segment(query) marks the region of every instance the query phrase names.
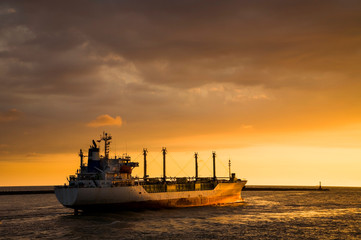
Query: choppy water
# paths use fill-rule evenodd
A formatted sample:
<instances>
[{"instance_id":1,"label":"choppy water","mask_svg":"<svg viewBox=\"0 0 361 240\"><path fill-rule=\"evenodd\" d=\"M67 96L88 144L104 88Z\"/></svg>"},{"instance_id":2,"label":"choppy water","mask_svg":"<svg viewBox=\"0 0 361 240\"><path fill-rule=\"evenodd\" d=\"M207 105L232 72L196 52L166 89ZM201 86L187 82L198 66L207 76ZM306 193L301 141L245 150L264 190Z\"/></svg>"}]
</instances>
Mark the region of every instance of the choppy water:
<instances>
[{"instance_id":1,"label":"choppy water","mask_svg":"<svg viewBox=\"0 0 361 240\"><path fill-rule=\"evenodd\" d=\"M245 203L236 203L228 205L177 209L149 210L139 211L126 211L115 213L100 213L87 215L73 216L72 211L61 206L53 194L34 195L0 196L0 239L32 239L36 238L55 239L196 239L361 239L361 188L333 188L328 192L243 192Z\"/></svg>"}]
</instances>

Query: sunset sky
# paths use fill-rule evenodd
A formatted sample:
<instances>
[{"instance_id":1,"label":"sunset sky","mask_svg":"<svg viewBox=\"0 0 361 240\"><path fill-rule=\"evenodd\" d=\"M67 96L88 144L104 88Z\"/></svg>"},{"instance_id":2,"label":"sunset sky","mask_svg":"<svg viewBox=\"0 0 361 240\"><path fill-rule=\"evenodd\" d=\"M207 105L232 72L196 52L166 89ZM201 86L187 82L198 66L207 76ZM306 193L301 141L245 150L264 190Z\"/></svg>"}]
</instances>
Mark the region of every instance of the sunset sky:
<instances>
[{"instance_id":1,"label":"sunset sky","mask_svg":"<svg viewBox=\"0 0 361 240\"><path fill-rule=\"evenodd\" d=\"M217 151L217 176L228 176L227 167L228 159L232 160L232 171L252 185L317 185L320 180L324 185L339 186L361 186L361 2L349 0L331 1L268 1L38 1L9 1L0 1L0 186L23 185L52 185L65 183L67 175L74 173L79 164L78 152L81 147L85 152L93 139L98 139L104 130L113 136L112 155L127 152L140 164L140 168L134 170L134 175L143 176L142 148L149 149L149 172L152 177L161 176L161 147L168 147L167 173L171 176L194 176L193 152L199 152L201 176L212 176L212 151Z\"/></svg>"}]
</instances>

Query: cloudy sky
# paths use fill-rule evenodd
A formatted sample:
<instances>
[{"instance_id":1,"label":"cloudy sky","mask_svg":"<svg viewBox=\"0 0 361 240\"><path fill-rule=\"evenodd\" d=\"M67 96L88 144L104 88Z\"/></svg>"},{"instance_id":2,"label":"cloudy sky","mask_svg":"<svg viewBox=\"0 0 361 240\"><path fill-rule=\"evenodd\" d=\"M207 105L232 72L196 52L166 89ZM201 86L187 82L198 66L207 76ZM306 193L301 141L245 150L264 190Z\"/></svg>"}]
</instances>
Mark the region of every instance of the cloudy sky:
<instances>
[{"instance_id":1,"label":"cloudy sky","mask_svg":"<svg viewBox=\"0 0 361 240\"><path fill-rule=\"evenodd\" d=\"M77 153L80 148L87 149L92 139L97 138L105 130L114 136L112 151L118 154L126 151L136 158L146 146L154 157L153 177L161 174L157 172L161 147L166 146L170 154L169 173L194 176L192 157L194 151L200 152L204 162L203 175L212 175L209 170L211 151L217 151L219 159L218 171L220 175L228 175L223 166L231 158L233 171L249 180L249 184L293 184L316 185L320 181L329 185L361 186L361 70L361 3L357 1L270 1L258 1L0 1L0 185L39 185L62 184L68 174L72 174L78 165ZM141 175L141 168L134 173Z\"/></svg>"}]
</instances>

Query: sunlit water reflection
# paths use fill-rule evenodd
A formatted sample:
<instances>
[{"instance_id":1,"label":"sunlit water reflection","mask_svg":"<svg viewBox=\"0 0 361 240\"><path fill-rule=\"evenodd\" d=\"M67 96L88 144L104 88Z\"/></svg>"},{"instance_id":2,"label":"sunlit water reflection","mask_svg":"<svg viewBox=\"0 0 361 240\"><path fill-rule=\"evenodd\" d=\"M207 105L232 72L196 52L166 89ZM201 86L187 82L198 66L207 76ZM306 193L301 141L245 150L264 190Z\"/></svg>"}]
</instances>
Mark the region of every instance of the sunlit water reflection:
<instances>
[{"instance_id":1,"label":"sunlit water reflection","mask_svg":"<svg viewBox=\"0 0 361 240\"><path fill-rule=\"evenodd\" d=\"M34 195L0 196L0 238L11 239L31 239L35 238L56 239L97 239L101 238L120 239L356 239L361 238L361 189L355 188L333 188L328 192L243 192L244 202L213 206L175 209L132 211L125 211L114 213L96 213L77 216L73 216L72 211L61 206L57 201L54 195Z\"/></svg>"}]
</instances>

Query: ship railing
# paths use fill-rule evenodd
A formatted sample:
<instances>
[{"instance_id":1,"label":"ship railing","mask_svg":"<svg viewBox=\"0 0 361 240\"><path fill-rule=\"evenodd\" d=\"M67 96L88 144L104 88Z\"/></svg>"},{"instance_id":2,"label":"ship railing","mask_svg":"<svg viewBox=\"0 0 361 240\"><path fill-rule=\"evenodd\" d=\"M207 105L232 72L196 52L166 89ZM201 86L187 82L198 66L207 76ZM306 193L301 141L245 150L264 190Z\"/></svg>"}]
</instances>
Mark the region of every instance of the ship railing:
<instances>
[{"instance_id":1,"label":"ship railing","mask_svg":"<svg viewBox=\"0 0 361 240\"><path fill-rule=\"evenodd\" d=\"M122 181L112 181L112 186L133 186L134 184L134 182L132 181L120 180Z\"/></svg>"},{"instance_id":2,"label":"ship railing","mask_svg":"<svg viewBox=\"0 0 361 240\"><path fill-rule=\"evenodd\" d=\"M166 183L169 184L177 183L180 184L184 183L183 184L191 182L199 182L204 183L217 181L218 182L227 182L231 180L229 177L217 177L214 181L214 177L197 177L199 178L192 177L167 177L166 179ZM134 178L137 185L156 184L164 184L164 180L162 177L146 178L141 178L135 177L137 178Z\"/></svg>"}]
</instances>

